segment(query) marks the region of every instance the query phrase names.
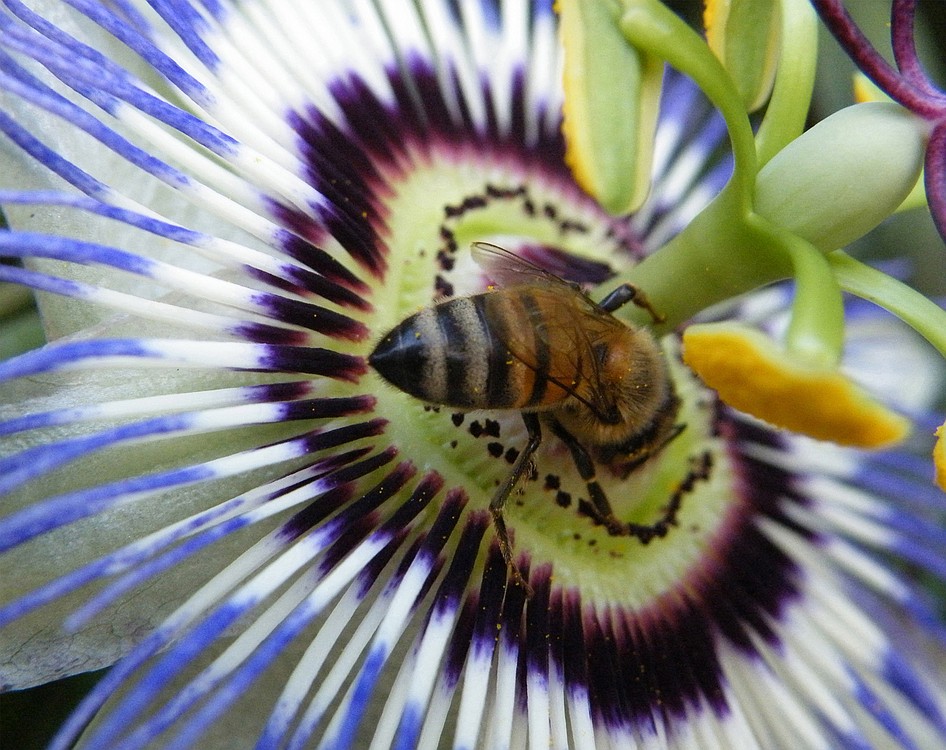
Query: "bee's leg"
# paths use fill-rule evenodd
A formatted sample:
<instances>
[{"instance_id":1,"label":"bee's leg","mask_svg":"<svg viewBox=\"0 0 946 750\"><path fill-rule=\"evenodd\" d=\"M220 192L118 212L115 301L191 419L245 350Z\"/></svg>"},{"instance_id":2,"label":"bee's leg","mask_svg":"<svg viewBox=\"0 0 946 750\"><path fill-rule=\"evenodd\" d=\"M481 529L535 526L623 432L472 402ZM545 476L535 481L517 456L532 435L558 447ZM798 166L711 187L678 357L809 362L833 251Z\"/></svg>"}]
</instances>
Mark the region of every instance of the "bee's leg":
<instances>
[{"instance_id":1,"label":"bee's leg","mask_svg":"<svg viewBox=\"0 0 946 750\"><path fill-rule=\"evenodd\" d=\"M529 438L525 449L521 452L511 470L495 493L490 503L489 508L496 531L500 549L514 582L522 587L530 598L533 592L531 586L526 582L512 558L512 550L503 514L504 507L513 489L529 468L533 456L540 444L542 437L539 419L536 414L524 412L522 416Z\"/></svg>"},{"instance_id":2,"label":"bee's leg","mask_svg":"<svg viewBox=\"0 0 946 750\"><path fill-rule=\"evenodd\" d=\"M581 478L585 481L596 520L605 525L610 535L625 535L625 524L616 518L605 493L596 479L596 471L593 459L583 445L556 420L552 422L552 428L554 432L568 448Z\"/></svg>"},{"instance_id":3,"label":"bee's leg","mask_svg":"<svg viewBox=\"0 0 946 750\"><path fill-rule=\"evenodd\" d=\"M660 519L652 524L640 524L620 521L614 514L606 495L597 480L594 463L588 451L565 429L557 422L553 422L553 430L569 449L579 474L586 483L596 520L603 524L611 536L634 536L645 545L655 538L666 536L670 528L678 523L676 518L684 498L693 488L696 482L708 479L712 468L712 458L710 452L705 452L697 459L691 460L691 467L687 475L671 496Z\"/></svg>"},{"instance_id":4,"label":"bee's leg","mask_svg":"<svg viewBox=\"0 0 946 750\"><path fill-rule=\"evenodd\" d=\"M642 290L626 282L615 289L604 297L597 305L610 314L629 302L633 302L637 306L647 311L650 315L654 323L661 323L666 320L666 316L659 313L652 305Z\"/></svg>"}]
</instances>

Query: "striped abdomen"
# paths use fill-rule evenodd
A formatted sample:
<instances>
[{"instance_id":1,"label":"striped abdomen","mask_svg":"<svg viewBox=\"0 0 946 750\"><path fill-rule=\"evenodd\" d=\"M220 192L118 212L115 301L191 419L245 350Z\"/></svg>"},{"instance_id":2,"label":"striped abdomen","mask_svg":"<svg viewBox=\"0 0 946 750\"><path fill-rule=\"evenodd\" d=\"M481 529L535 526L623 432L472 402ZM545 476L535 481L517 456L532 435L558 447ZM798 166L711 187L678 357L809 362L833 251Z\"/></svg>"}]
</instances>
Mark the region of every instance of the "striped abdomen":
<instances>
[{"instance_id":1,"label":"striped abdomen","mask_svg":"<svg viewBox=\"0 0 946 750\"><path fill-rule=\"evenodd\" d=\"M473 296L453 299L422 311L406 319L382 339L369 358L370 363L387 380L402 390L425 401L463 409L513 409L548 408L568 398L568 392L549 380L556 341L549 341L547 319L554 319L554 298L533 292L527 287L516 287ZM567 373L567 385L579 381L579 372ZM509 350L511 341L516 353Z\"/></svg>"}]
</instances>

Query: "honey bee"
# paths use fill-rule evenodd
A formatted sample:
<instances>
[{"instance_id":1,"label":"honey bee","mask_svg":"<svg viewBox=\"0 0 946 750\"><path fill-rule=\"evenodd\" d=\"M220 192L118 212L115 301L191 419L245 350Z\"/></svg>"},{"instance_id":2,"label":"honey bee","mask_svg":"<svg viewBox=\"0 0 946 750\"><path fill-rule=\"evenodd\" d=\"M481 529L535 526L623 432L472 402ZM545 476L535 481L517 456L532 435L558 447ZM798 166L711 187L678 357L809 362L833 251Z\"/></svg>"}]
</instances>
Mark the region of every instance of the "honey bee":
<instances>
[{"instance_id":1,"label":"honey bee","mask_svg":"<svg viewBox=\"0 0 946 750\"><path fill-rule=\"evenodd\" d=\"M618 519L596 477L596 462L623 476L659 452L684 429L676 421L679 406L663 352L649 330L620 322L611 313L630 301L648 311L656 323L662 320L640 290L624 283L596 304L579 287L492 244L474 243L473 257L495 283L486 292L442 301L407 318L380 340L368 361L387 382L423 401L460 410L515 410L521 413L529 440L491 500L490 509L502 554L515 580L529 590L513 561L503 510L512 491L530 467L545 425L566 445L590 496L592 513L611 535L634 535L645 543L666 533L673 521L674 501L661 519L650 525L626 523Z\"/></svg>"}]
</instances>

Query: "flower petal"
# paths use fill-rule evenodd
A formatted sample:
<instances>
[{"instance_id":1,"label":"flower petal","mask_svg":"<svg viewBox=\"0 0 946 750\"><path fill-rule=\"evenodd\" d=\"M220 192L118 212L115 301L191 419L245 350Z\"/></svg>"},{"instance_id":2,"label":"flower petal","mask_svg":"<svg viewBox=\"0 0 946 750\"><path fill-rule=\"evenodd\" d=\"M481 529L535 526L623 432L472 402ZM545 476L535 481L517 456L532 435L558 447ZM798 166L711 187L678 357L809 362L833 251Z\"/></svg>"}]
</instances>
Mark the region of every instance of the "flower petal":
<instances>
[{"instance_id":1,"label":"flower petal","mask_svg":"<svg viewBox=\"0 0 946 750\"><path fill-rule=\"evenodd\" d=\"M147 62L139 76L113 62L82 22L68 39L9 0L18 20L0 42L42 85L7 65L2 82L18 101L4 127L86 195L4 193L0 199L66 212L96 225L94 236L20 234L3 241L11 254L98 265L97 275L75 280L70 270L44 265L4 272L17 282L124 311L93 331L1 365L15 411L4 425L4 482L22 482L23 503L0 526L13 548L6 556L29 579L1 611L17 650L10 658L18 680L123 658L88 696L52 746L136 747L311 745L458 745L753 747L804 739L815 745L943 740L942 693L916 646L941 634L928 597L884 560L886 555L942 577L941 497L917 479L927 470L900 452L867 458L835 447L831 452L749 421L715 400L680 364L674 338L664 341L685 428L650 462L621 475L601 462L599 480L624 518L659 524L652 537L612 537L589 510L588 490L561 443L549 435L507 511L516 563L535 595L513 584L484 509L525 443L518 415L466 415L429 407L382 385L363 365L374 336L441 294L477 292L485 283L464 252L468 241L500 238L523 256L579 283L600 283L673 236L718 190L729 173L718 120L685 80L668 73L652 195L637 218L614 221L577 188L563 161L553 17L548 3L279 2L111 4L74 0L77 11L113 33ZM39 114L98 150L63 147L24 113ZM131 172L99 173L93 164L105 151ZM911 619L908 635L877 624L885 613ZM140 181L180 200L152 204ZM15 409L19 395L32 389L40 398ZM909 404L922 413L930 387Z\"/></svg>"}]
</instances>

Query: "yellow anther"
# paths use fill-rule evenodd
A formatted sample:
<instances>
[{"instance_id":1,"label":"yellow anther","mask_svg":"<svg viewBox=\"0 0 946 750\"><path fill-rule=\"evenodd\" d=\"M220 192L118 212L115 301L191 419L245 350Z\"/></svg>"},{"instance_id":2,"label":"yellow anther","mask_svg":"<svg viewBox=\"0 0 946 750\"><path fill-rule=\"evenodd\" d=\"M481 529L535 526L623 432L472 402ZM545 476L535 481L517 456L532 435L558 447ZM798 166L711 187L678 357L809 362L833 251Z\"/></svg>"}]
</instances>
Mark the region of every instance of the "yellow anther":
<instances>
[{"instance_id":1,"label":"yellow anther","mask_svg":"<svg viewBox=\"0 0 946 750\"><path fill-rule=\"evenodd\" d=\"M724 43L724 23L729 11L730 0L705 0L703 12L703 23L708 44L719 57Z\"/></svg>"},{"instance_id":2,"label":"yellow anther","mask_svg":"<svg viewBox=\"0 0 946 750\"><path fill-rule=\"evenodd\" d=\"M938 439L934 447L933 455L935 471L935 481L939 488L946 491L946 423L937 429L935 433Z\"/></svg>"},{"instance_id":3,"label":"yellow anther","mask_svg":"<svg viewBox=\"0 0 946 750\"><path fill-rule=\"evenodd\" d=\"M725 403L774 425L818 439L861 448L884 448L903 440L911 430L909 421L881 404L836 369L814 366L794 358L761 332L740 325L719 323L690 326L683 334L684 360L709 387L714 388Z\"/></svg>"},{"instance_id":4,"label":"yellow anther","mask_svg":"<svg viewBox=\"0 0 946 750\"><path fill-rule=\"evenodd\" d=\"M774 83L780 49L780 21L777 3L772 0L705 0L703 18L708 45L729 73L748 111L756 111L768 100Z\"/></svg>"},{"instance_id":5,"label":"yellow anther","mask_svg":"<svg viewBox=\"0 0 946 750\"><path fill-rule=\"evenodd\" d=\"M579 185L612 214L619 215L635 210L645 200L650 187L652 152L664 69L661 60L630 47L618 27L618 5L597 0L562 0L555 5L559 15L559 33L564 54L563 77L563 133L566 143L565 161Z\"/></svg>"}]
</instances>

